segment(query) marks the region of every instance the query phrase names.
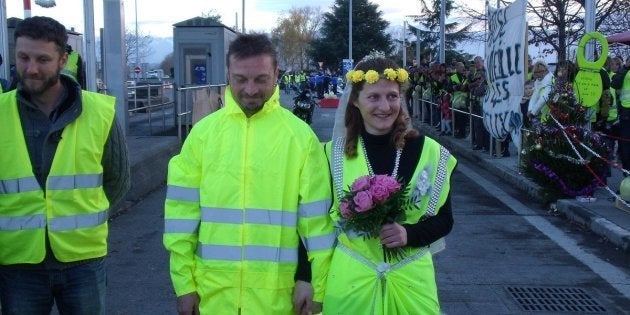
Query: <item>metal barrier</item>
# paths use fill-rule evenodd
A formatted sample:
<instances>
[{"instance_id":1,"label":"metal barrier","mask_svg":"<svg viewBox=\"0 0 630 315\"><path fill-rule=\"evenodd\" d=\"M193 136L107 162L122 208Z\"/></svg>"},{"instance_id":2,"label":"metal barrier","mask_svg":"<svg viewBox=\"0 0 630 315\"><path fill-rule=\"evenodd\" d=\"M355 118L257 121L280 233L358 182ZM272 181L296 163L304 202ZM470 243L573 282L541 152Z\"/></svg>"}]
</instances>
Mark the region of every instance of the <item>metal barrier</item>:
<instances>
[{"instance_id":1,"label":"metal barrier","mask_svg":"<svg viewBox=\"0 0 630 315\"><path fill-rule=\"evenodd\" d=\"M168 107L174 104L174 99L165 95L165 89L172 88L172 84L168 83L162 83L158 84L151 84L128 86L127 91L128 101L127 99L128 111L128 117L135 116L140 117L132 123L139 124L143 124L146 118L148 121L149 134L153 136L153 113L158 110L161 112L162 124L162 131L166 130L166 117L169 113L167 111ZM146 117L145 117L140 113L146 113Z\"/></svg>"},{"instance_id":2,"label":"metal barrier","mask_svg":"<svg viewBox=\"0 0 630 315\"><path fill-rule=\"evenodd\" d=\"M183 141L184 136L188 134L192 125L196 122L195 119L200 118L222 107L223 107L222 96L221 90L228 86L225 84L219 84L217 85L205 85L182 87L178 87L176 90L176 98L177 102L176 110L177 132L179 141ZM214 107L212 101L207 103L208 108L197 109L198 113L194 111L196 101L200 94L200 91L206 92L201 94L201 96L205 94L208 98L215 92L219 94L218 103ZM185 135L182 133L185 127ZM196 115L198 117L192 117Z\"/></svg>"},{"instance_id":3,"label":"metal barrier","mask_svg":"<svg viewBox=\"0 0 630 315\"><path fill-rule=\"evenodd\" d=\"M426 116L428 113L428 121L431 126L436 126L436 123L440 123L441 116L440 104L430 101L422 99L416 96L413 101L419 103L418 107L420 108L420 117L421 121L426 122ZM455 132L455 112L468 115L469 127L469 134L468 138L472 149L473 144L472 129L474 119L483 119L483 116L478 115L468 111L455 108L449 105L449 109L451 112L451 120L452 124L451 129L451 136L454 136ZM488 150L488 154L492 156L499 151L497 147L500 143L499 140L489 136ZM520 152L518 152L518 159L520 162ZM435 116L436 112L439 116ZM435 119L439 117L440 119Z\"/></svg>"}]
</instances>

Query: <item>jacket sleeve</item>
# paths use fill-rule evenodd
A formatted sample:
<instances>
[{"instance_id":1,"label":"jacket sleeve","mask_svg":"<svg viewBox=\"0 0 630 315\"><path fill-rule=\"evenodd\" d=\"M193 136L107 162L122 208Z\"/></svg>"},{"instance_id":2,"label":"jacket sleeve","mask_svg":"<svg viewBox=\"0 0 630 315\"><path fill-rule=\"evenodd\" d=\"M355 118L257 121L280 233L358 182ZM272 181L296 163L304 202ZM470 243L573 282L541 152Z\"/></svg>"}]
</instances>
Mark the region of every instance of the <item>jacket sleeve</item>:
<instances>
[{"instance_id":1,"label":"jacket sleeve","mask_svg":"<svg viewBox=\"0 0 630 315\"><path fill-rule=\"evenodd\" d=\"M312 283L314 290L314 301L319 302L323 301L326 280L332 256L335 239L333 223L329 213L331 202L331 184L328 163L323 148L316 136L312 134L310 146L300 177L298 216L298 232L307 251L312 271Z\"/></svg>"},{"instance_id":2,"label":"jacket sleeve","mask_svg":"<svg viewBox=\"0 0 630 315\"><path fill-rule=\"evenodd\" d=\"M406 231L408 240L406 245L414 247L421 247L426 246L449 234L453 226L453 220L451 203L450 198L450 192L445 204L440 209L435 216L431 216L414 224L402 224Z\"/></svg>"},{"instance_id":3,"label":"jacket sleeve","mask_svg":"<svg viewBox=\"0 0 630 315\"><path fill-rule=\"evenodd\" d=\"M105 144L101 163L103 168L103 188L111 207L113 207L124 198L130 187L130 170L126 140L121 127L115 117Z\"/></svg>"},{"instance_id":4,"label":"jacket sleeve","mask_svg":"<svg viewBox=\"0 0 630 315\"><path fill-rule=\"evenodd\" d=\"M200 213L199 186L201 175L201 144L197 142L194 131L188 136L182 148L181 152L170 160L168 168L167 187L167 193L165 203L165 220L163 242L165 247L170 253L170 273L175 292L178 296L197 291L197 287L194 280L195 260L195 253L198 237L198 230L200 222Z\"/></svg>"}]
</instances>

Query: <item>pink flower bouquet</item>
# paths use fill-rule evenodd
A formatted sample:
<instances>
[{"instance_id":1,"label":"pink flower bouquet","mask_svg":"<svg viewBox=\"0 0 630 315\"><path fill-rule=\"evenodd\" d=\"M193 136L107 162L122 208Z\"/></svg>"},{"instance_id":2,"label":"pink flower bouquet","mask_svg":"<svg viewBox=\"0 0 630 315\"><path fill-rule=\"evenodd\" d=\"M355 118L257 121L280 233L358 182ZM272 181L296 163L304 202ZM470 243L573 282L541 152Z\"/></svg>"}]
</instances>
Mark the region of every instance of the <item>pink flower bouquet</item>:
<instances>
[{"instance_id":1,"label":"pink flower bouquet","mask_svg":"<svg viewBox=\"0 0 630 315\"><path fill-rule=\"evenodd\" d=\"M405 208L409 206L414 206L411 200L405 198L405 189L403 189L403 185L391 176L383 175L377 175L373 176L363 176L356 179L345 193L340 203L339 208L341 216L345 219L342 224L344 229L349 230L353 230L365 238L378 238L382 225L387 223L400 222L404 221L406 217L405 212ZM402 248L389 248L383 247L384 251L385 260L389 262L394 258L399 259L404 256L404 252Z\"/></svg>"}]
</instances>

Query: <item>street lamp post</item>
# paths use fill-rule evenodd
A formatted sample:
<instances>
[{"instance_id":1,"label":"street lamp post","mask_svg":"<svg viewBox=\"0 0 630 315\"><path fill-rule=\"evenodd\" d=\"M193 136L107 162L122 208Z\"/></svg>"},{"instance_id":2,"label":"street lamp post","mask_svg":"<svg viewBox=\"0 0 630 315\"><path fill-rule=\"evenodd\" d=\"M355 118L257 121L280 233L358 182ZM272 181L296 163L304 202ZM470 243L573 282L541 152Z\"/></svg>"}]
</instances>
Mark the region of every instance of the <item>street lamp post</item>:
<instances>
[{"instance_id":1,"label":"street lamp post","mask_svg":"<svg viewBox=\"0 0 630 315\"><path fill-rule=\"evenodd\" d=\"M135 67L139 67L139 44L138 25L138 15L137 4L137 0L134 0L135 8L135 46L136 50ZM136 78L136 82L138 79L139 74L135 74Z\"/></svg>"}]
</instances>

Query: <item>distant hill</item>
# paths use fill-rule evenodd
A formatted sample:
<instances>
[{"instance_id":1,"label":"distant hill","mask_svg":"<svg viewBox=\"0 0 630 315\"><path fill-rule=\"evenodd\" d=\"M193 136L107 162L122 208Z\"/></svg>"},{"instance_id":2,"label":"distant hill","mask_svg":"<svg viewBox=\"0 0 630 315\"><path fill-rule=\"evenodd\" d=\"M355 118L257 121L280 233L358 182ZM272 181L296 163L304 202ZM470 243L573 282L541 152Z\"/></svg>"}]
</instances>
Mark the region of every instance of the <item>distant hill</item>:
<instances>
[{"instance_id":1,"label":"distant hill","mask_svg":"<svg viewBox=\"0 0 630 315\"><path fill-rule=\"evenodd\" d=\"M148 56L146 62L152 64L159 64L163 61L164 57L173 51L173 37L153 37L151 45L152 54Z\"/></svg>"}]
</instances>

